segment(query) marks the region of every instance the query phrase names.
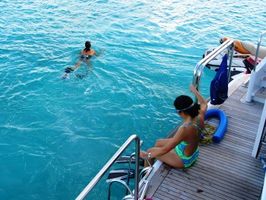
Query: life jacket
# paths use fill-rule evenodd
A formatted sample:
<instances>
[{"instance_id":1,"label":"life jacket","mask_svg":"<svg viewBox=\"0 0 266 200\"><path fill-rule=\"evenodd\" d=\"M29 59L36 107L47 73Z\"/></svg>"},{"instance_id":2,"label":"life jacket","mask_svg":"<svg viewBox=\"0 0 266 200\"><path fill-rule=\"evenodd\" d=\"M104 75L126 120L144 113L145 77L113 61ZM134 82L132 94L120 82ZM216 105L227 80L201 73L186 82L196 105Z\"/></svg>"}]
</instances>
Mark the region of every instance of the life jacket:
<instances>
[{"instance_id":1,"label":"life jacket","mask_svg":"<svg viewBox=\"0 0 266 200\"><path fill-rule=\"evenodd\" d=\"M223 57L222 61L218 70L213 80L211 81L210 90L211 104L216 105L222 104L227 98L228 96L228 78L227 61L228 57L226 53Z\"/></svg>"}]
</instances>

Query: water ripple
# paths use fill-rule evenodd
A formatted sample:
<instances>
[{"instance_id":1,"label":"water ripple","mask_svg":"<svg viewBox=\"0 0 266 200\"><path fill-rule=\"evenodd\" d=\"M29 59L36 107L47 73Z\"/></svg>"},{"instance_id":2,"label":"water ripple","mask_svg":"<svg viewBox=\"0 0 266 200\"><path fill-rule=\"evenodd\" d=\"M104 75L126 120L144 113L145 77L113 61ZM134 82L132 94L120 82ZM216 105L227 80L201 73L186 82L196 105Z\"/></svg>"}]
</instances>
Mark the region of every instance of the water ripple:
<instances>
[{"instance_id":1,"label":"water ripple","mask_svg":"<svg viewBox=\"0 0 266 200\"><path fill-rule=\"evenodd\" d=\"M192 70L206 48L217 45L220 37L225 36L256 42L259 34L265 29L264 22L266 18L264 1L245 0L240 2L228 0L222 1L211 0L159 1L150 2L145 0L129 1L107 0L77 1L49 1L33 0L27 1L19 0L15 1L1 0L0 5L1 9L0 24L0 107L1 111L0 122L0 159L4 164L0 166L0 199L73 199L95 173L130 134L137 133L144 141L144 148L151 146L156 138L163 137L180 121L173 109L173 99L180 94L189 94L188 86L191 82ZM85 40L90 40L94 49L100 52L99 56L90 60L91 70L84 62L76 73L85 75L83 79L78 79L73 73L68 81L60 79L66 67L74 66L79 58L79 54ZM204 72L203 82L208 82L213 74L209 72ZM202 84L202 90L206 96L208 92L207 84ZM106 199L99 195L96 199Z\"/></svg>"}]
</instances>

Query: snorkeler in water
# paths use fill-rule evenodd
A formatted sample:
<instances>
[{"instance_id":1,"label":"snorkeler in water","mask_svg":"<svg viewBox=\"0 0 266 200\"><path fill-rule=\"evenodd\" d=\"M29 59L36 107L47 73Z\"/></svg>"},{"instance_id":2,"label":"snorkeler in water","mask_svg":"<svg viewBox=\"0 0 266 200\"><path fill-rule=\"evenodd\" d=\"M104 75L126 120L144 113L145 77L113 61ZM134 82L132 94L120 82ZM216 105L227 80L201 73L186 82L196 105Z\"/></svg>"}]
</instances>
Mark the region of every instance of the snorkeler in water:
<instances>
[{"instance_id":1,"label":"snorkeler in water","mask_svg":"<svg viewBox=\"0 0 266 200\"><path fill-rule=\"evenodd\" d=\"M92 56L96 55L96 53L91 47L91 43L90 41L86 41L85 44L85 48L81 51L79 60L73 67L69 67L65 68L65 74L61 77L64 79L68 78L70 73L74 71L79 68L82 62L82 61L88 64L89 64L89 60Z\"/></svg>"},{"instance_id":2,"label":"snorkeler in water","mask_svg":"<svg viewBox=\"0 0 266 200\"><path fill-rule=\"evenodd\" d=\"M86 41L85 43L85 47L81 52L81 54L80 59L85 60L83 59L87 60L92 57L92 56L96 54L96 53L92 48L91 50L91 45L90 41Z\"/></svg>"}]
</instances>

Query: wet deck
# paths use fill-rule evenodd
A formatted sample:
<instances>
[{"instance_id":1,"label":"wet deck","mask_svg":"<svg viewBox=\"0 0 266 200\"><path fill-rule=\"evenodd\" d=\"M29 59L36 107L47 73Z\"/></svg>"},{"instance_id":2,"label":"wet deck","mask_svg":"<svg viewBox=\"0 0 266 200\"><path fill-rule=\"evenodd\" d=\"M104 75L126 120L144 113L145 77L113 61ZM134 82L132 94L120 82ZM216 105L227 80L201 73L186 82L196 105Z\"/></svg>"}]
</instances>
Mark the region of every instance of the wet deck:
<instances>
[{"instance_id":1,"label":"wet deck","mask_svg":"<svg viewBox=\"0 0 266 200\"><path fill-rule=\"evenodd\" d=\"M198 161L192 168L187 171L172 169L163 164L150 181L152 184L149 188L147 196L155 200L168 200L187 199L191 200L196 199L216 200L221 199L225 200L254 199L259 199L264 179L264 174L260 161L253 158L251 154L263 106L262 104L256 103L252 105L243 104L240 100L245 95L247 88L240 86L220 108L226 112L229 121L228 130L224 139L220 144L213 144L200 147L200 156Z\"/></svg>"}]
</instances>

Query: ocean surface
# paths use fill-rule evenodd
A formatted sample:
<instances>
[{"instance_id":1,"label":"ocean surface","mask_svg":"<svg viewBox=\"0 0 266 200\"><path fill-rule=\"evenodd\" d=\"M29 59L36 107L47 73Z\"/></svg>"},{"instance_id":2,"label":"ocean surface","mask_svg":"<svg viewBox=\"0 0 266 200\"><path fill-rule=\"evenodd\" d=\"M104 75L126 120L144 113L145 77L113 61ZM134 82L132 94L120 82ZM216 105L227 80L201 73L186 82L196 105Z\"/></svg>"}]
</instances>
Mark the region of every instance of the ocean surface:
<instances>
[{"instance_id":1,"label":"ocean surface","mask_svg":"<svg viewBox=\"0 0 266 200\"><path fill-rule=\"evenodd\" d=\"M126 139L132 134L138 134L143 141L143 149L147 148L154 144L155 140L166 136L180 121L174 110L173 101L179 94L190 94L189 87L192 80L193 69L207 48L219 45L219 38L225 36L257 43L259 35L265 28L266 15L265 8L265 0L222 1L210 0L174 0L156 1L138 0L134 1L118 0L92 0L88 1L74 0L0 0L0 7L0 199L17 200L42 199L46 200L63 199L74 199ZM61 79L65 68L75 65L86 40L90 40L97 54L88 64L82 63L81 67L66 80ZM89 199L106 199L104 179L94 190ZM201 85L201 90L206 97L208 96L208 85L214 73L206 70ZM77 78L80 74L83 78Z\"/></svg>"}]
</instances>

